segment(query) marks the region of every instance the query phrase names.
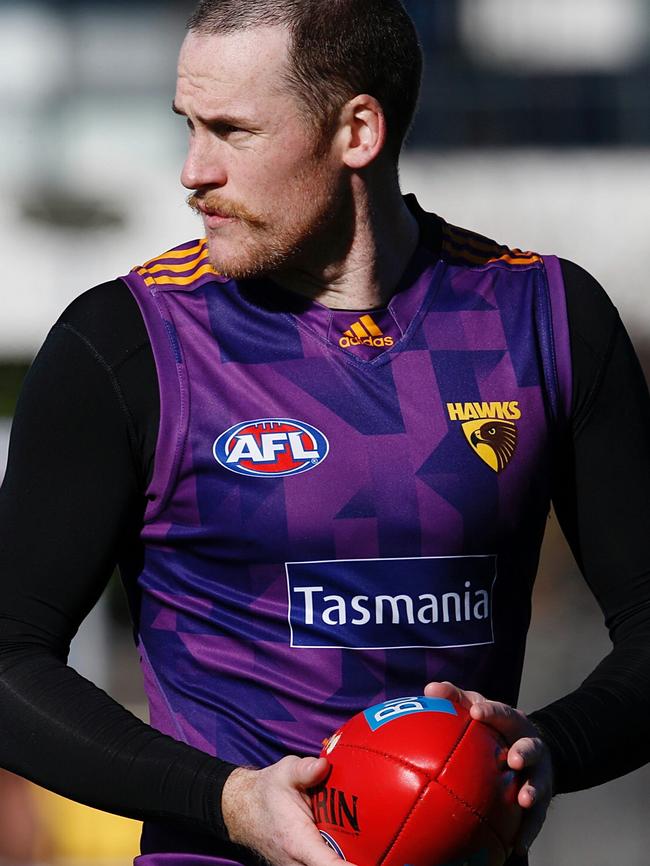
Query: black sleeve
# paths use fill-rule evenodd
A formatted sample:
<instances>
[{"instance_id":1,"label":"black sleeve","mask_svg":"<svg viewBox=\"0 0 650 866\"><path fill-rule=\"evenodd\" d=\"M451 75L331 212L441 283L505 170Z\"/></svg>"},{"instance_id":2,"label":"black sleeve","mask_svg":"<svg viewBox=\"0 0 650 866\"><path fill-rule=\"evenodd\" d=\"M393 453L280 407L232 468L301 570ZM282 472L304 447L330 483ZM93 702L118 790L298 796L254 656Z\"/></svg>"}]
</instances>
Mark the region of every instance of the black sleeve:
<instances>
[{"instance_id":1,"label":"black sleeve","mask_svg":"<svg viewBox=\"0 0 650 866\"><path fill-rule=\"evenodd\" d=\"M577 690L530 716L543 733L553 755L557 793L594 786L639 767L650 760L650 741L647 735L650 700L650 397L638 360L616 310L595 280L578 266L563 261L570 330L574 382L572 425L561 448L554 485L554 504L561 526L584 575L603 612L614 648Z\"/></svg>"},{"instance_id":2,"label":"black sleeve","mask_svg":"<svg viewBox=\"0 0 650 866\"><path fill-rule=\"evenodd\" d=\"M137 818L167 819L202 831L224 836L219 806L221 789L231 767L152 731L64 665L70 639L99 594L123 545L136 543L144 506L143 494L154 454L158 407L153 359L139 311L125 286L118 282L97 288L76 302L54 329L30 372L14 421L9 468L0 496L0 569L4 591L0 598L0 763L78 800ZM648 591L648 500L650 411L648 394L636 358L614 308L592 278L576 266L564 262L574 371L573 426L562 445L554 487L555 506L574 553L603 609L615 645L612 653L576 692L532 715L552 748L558 791L567 791L602 782L646 762L648 748L643 730L649 696L650 599Z\"/></svg>"},{"instance_id":3,"label":"black sleeve","mask_svg":"<svg viewBox=\"0 0 650 866\"><path fill-rule=\"evenodd\" d=\"M7 471L0 496L0 765L75 800L132 818L160 820L226 839L220 808L221 788L232 766L163 735L142 722L65 664L71 638L103 589L124 547L136 544L144 510L143 493L148 466L141 454L153 454L158 403L152 357L139 311L126 286L118 281L97 288L76 301L52 330L28 374L14 418ZM127 405L141 388L148 388L149 422L135 417ZM91 338L94 323L100 323L106 345L99 347Z\"/></svg>"}]
</instances>

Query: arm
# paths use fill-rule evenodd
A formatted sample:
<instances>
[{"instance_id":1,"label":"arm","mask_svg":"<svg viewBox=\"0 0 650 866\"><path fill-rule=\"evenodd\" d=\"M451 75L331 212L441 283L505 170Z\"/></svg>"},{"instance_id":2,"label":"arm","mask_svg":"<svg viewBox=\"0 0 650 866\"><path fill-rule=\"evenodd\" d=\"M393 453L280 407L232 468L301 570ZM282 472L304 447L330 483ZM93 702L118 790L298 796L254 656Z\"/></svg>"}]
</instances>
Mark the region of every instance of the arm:
<instances>
[{"instance_id":1,"label":"arm","mask_svg":"<svg viewBox=\"0 0 650 866\"><path fill-rule=\"evenodd\" d=\"M646 723L650 708L650 467L650 400L646 383L631 344L616 311L598 284L576 265L568 266L567 298L572 329L572 351L576 370L592 368L592 375L575 377L572 445L564 451L555 482L554 502L558 518L576 559L604 614L614 648L577 690L531 715L551 749L555 771L555 790L559 794L599 784L644 765L650 758Z\"/></svg>"},{"instance_id":2,"label":"arm","mask_svg":"<svg viewBox=\"0 0 650 866\"><path fill-rule=\"evenodd\" d=\"M646 763L650 757L645 727L650 704L650 501L650 398L639 364L615 309L595 279L574 264L563 262L569 318L574 376L572 426L558 450L552 495L560 523L588 584L602 608L614 648L577 690L546 707L528 715L473 693L461 693L451 684L430 684L426 693L456 697L473 706L472 715L496 726L512 744L509 766L528 771L518 799L528 813L519 842L520 852L527 848L541 829L551 794L586 788L619 776Z\"/></svg>"},{"instance_id":3,"label":"arm","mask_svg":"<svg viewBox=\"0 0 650 866\"><path fill-rule=\"evenodd\" d=\"M225 836L218 807L220 788L231 767L154 731L65 664L71 638L101 592L112 571L121 544L132 542L144 506L132 453L132 437L109 366L66 324L54 328L28 375L14 420L7 473L0 494L0 572L4 580L0 603L0 764L73 799L135 818L169 818L203 833Z\"/></svg>"},{"instance_id":4,"label":"arm","mask_svg":"<svg viewBox=\"0 0 650 866\"><path fill-rule=\"evenodd\" d=\"M159 733L142 722L65 664L71 638L100 594L122 551L137 544L145 505L143 492L152 466L158 423L157 386L151 351L137 306L125 286L118 281L91 291L76 302L53 329L27 377L14 421L7 474L0 492L0 567L4 590L0 598L0 765L59 793L92 806L137 819L168 822L214 842L214 852L235 860L251 860L240 844L253 849L275 864L333 866L340 861L324 844L313 823L307 789L321 781L328 770L326 761L290 756L263 770L238 769Z\"/></svg>"}]
</instances>

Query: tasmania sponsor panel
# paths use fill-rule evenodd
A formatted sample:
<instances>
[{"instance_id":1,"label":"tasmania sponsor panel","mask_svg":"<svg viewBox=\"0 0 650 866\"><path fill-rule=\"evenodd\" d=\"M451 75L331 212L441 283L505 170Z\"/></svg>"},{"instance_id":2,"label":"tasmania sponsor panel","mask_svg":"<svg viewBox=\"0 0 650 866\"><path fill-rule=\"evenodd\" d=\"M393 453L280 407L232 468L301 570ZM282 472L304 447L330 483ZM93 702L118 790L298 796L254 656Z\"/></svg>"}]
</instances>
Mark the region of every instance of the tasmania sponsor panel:
<instances>
[{"instance_id":1,"label":"tasmania sponsor panel","mask_svg":"<svg viewBox=\"0 0 650 866\"><path fill-rule=\"evenodd\" d=\"M370 559L286 563L289 607L288 614L292 646L310 648L349 648L354 649L414 647L457 647L493 643L492 591L497 574L495 555L477 556Z\"/></svg>"}]
</instances>

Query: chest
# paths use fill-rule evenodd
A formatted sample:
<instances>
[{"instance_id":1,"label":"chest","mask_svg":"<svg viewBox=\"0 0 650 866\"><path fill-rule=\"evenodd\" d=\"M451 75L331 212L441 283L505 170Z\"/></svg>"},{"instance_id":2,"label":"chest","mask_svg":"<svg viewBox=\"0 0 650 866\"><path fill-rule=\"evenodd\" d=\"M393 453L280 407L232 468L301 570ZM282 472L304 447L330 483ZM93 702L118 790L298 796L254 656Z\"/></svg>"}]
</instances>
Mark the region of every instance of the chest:
<instances>
[{"instance_id":1,"label":"chest","mask_svg":"<svg viewBox=\"0 0 650 866\"><path fill-rule=\"evenodd\" d=\"M448 555L495 552L544 517L547 507L550 445L547 415L533 340L526 352L507 343L494 316L485 319L481 339L474 319L432 313L394 350L370 364L332 347L281 317L257 351L239 345L238 356L216 336L185 348L188 395L187 456L179 486L191 489L196 502L196 520L214 545L257 562L374 557ZM281 357L294 342L295 350Z\"/></svg>"}]
</instances>

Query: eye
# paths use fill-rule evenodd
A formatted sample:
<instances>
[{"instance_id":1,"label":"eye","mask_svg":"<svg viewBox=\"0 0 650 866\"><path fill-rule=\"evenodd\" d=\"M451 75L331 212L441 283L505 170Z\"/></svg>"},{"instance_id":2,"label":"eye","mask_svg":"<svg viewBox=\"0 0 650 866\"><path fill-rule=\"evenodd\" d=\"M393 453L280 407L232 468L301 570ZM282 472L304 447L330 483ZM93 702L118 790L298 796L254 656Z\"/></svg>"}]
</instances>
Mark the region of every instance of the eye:
<instances>
[{"instance_id":1,"label":"eye","mask_svg":"<svg viewBox=\"0 0 650 866\"><path fill-rule=\"evenodd\" d=\"M222 122L217 122L210 125L211 132L220 137L225 137L245 131L234 125Z\"/></svg>"}]
</instances>

